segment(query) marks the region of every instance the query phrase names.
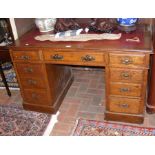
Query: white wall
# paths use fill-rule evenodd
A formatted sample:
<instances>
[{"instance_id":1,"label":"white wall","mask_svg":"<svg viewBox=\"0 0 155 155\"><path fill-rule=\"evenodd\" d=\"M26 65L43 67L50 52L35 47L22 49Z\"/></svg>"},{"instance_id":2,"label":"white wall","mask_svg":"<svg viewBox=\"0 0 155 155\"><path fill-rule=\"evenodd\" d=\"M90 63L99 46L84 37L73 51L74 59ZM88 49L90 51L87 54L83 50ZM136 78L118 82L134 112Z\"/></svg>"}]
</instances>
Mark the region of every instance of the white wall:
<instances>
[{"instance_id":1,"label":"white wall","mask_svg":"<svg viewBox=\"0 0 155 155\"><path fill-rule=\"evenodd\" d=\"M18 39L18 35L15 22L14 18L9 18L12 29L12 30L14 37L15 40Z\"/></svg>"}]
</instances>

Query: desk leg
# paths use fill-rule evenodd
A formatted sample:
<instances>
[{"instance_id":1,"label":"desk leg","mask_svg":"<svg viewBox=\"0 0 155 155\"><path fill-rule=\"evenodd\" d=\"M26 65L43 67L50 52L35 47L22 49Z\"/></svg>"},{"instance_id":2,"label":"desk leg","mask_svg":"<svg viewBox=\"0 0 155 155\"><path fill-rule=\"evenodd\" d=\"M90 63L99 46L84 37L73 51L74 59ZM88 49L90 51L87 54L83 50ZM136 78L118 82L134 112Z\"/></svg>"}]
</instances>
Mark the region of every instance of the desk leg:
<instances>
[{"instance_id":1,"label":"desk leg","mask_svg":"<svg viewBox=\"0 0 155 155\"><path fill-rule=\"evenodd\" d=\"M3 82L7 91L8 96L11 96L11 91L10 93L9 87L6 80L2 67L2 64L0 62L0 72L2 79Z\"/></svg>"},{"instance_id":2,"label":"desk leg","mask_svg":"<svg viewBox=\"0 0 155 155\"><path fill-rule=\"evenodd\" d=\"M151 56L153 57L152 58L151 71L149 85L149 90L147 104L146 109L147 113L152 114L154 114L155 112L155 54Z\"/></svg>"}]
</instances>

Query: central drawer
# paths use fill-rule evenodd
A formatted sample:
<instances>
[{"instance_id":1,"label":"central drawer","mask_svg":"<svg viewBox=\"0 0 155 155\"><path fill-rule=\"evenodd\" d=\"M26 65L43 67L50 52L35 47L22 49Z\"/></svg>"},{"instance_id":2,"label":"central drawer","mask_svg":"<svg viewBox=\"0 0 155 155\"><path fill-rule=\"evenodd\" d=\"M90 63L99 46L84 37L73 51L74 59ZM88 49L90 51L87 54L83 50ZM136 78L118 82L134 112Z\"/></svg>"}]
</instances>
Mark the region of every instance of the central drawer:
<instances>
[{"instance_id":1,"label":"central drawer","mask_svg":"<svg viewBox=\"0 0 155 155\"><path fill-rule=\"evenodd\" d=\"M121 83L110 83L110 95L115 95L128 96L139 97L141 96L142 86L141 84L135 84L131 83L133 84Z\"/></svg>"},{"instance_id":2,"label":"central drawer","mask_svg":"<svg viewBox=\"0 0 155 155\"><path fill-rule=\"evenodd\" d=\"M88 65L95 65L104 66L105 62L105 57L103 53L95 52L86 52L88 51L82 52L70 52L64 51L66 52L60 51L43 51L43 56L44 60L49 62L49 61L53 63L60 64L67 64Z\"/></svg>"}]
</instances>

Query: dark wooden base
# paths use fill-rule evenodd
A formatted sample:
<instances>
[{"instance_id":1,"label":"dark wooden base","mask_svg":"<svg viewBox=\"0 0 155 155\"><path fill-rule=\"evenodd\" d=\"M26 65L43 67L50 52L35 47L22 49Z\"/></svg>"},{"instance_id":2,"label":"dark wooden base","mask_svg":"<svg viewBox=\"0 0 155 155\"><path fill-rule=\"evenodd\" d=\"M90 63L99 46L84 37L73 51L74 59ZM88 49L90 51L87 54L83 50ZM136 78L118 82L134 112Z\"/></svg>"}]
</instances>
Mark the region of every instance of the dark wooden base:
<instances>
[{"instance_id":1,"label":"dark wooden base","mask_svg":"<svg viewBox=\"0 0 155 155\"><path fill-rule=\"evenodd\" d=\"M105 120L110 121L117 121L124 122L133 123L142 124L144 120L144 116L142 115L129 115L117 113L114 113L108 112L106 110L105 115Z\"/></svg>"},{"instance_id":2,"label":"dark wooden base","mask_svg":"<svg viewBox=\"0 0 155 155\"><path fill-rule=\"evenodd\" d=\"M149 114L154 114L155 112L155 108L147 107L146 108L146 112Z\"/></svg>"},{"instance_id":3,"label":"dark wooden base","mask_svg":"<svg viewBox=\"0 0 155 155\"><path fill-rule=\"evenodd\" d=\"M29 110L34 111L42 112L46 113L55 114L58 110L64 98L67 93L67 92L70 87L72 83L74 78L72 77L74 76L71 76L66 83L66 85L62 90L58 96L54 104L52 105L54 106L43 106L31 104L24 102L23 101L23 106L25 110Z\"/></svg>"}]
</instances>

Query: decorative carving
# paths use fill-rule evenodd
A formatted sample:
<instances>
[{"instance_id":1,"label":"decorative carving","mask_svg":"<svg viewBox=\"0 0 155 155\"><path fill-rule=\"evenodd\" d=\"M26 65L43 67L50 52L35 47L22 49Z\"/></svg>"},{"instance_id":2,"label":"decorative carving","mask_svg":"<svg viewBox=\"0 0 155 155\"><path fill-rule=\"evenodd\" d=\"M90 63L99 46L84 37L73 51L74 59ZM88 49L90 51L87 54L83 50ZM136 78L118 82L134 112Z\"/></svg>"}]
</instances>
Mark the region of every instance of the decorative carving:
<instances>
[{"instance_id":1,"label":"decorative carving","mask_svg":"<svg viewBox=\"0 0 155 155\"><path fill-rule=\"evenodd\" d=\"M100 32L110 33L111 32L116 29L116 25L114 21L112 19L104 18L92 18L92 21L89 28L90 28L91 31Z\"/></svg>"},{"instance_id":2,"label":"decorative carving","mask_svg":"<svg viewBox=\"0 0 155 155\"><path fill-rule=\"evenodd\" d=\"M75 30L81 28L79 24L77 23L75 19L71 18L58 18L55 26L55 32L60 32L70 30Z\"/></svg>"},{"instance_id":3,"label":"decorative carving","mask_svg":"<svg viewBox=\"0 0 155 155\"><path fill-rule=\"evenodd\" d=\"M90 29L90 31L99 32L112 32L116 27L116 22L114 20L107 18L92 18L88 21L87 22L82 24L79 19L73 18L58 18L55 26L55 33L57 32L61 32L69 30L76 30L80 28L86 28L86 27Z\"/></svg>"}]
</instances>

